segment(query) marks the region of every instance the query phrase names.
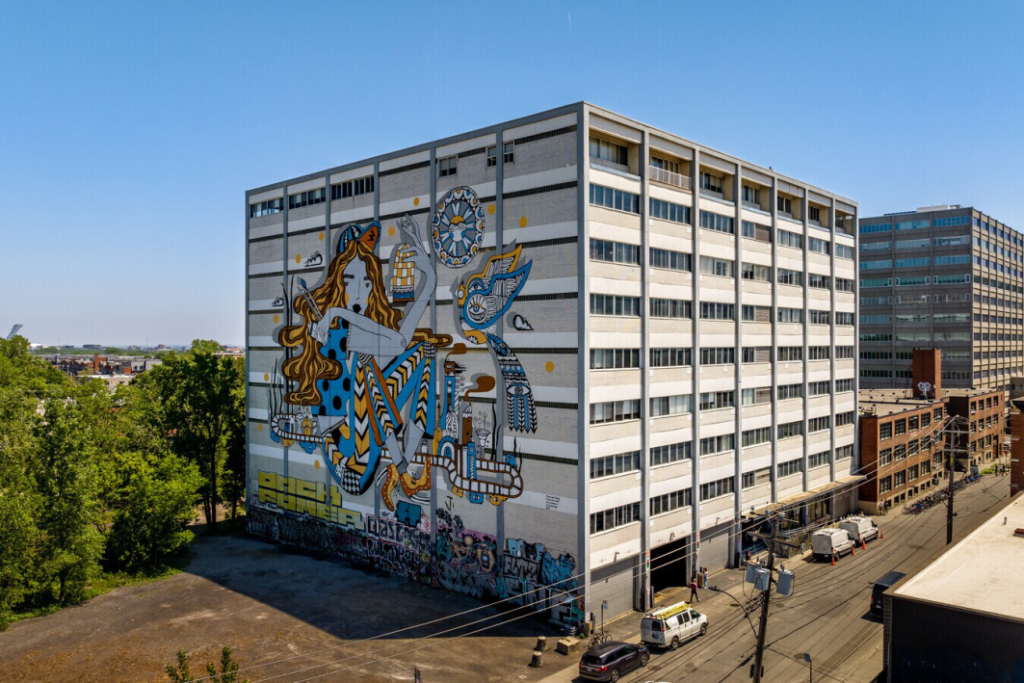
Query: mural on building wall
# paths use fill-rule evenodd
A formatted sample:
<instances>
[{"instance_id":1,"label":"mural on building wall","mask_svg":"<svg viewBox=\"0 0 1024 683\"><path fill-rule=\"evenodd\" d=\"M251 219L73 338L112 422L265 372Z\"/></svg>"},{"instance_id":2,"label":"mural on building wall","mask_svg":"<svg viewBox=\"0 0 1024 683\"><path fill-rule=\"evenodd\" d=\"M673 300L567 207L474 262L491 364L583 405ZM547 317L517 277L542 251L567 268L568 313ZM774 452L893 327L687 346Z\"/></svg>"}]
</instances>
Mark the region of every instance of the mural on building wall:
<instances>
[{"instance_id":1,"label":"mural on building wall","mask_svg":"<svg viewBox=\"0 0 1024 683\"><path fill-rule=\"evenodd\" d=\"M385 507L394 512L397 492L410 501L426 502L436 472L447 475L450 490L478 505L486 501L496 505L522 494L521 460L515 449L496 452L502 425L475 406L469 395L495 390L495 376L477 375L468 389L457 357L466 353L466 344L417 325L435 295L437 279L432 253L415 219L407 215L396 223L404 241L393 253L389 298L382 266L375 253L381 230L380 223L346 225L320 284L310 287L300 278L297 293L288 293L292 308L277 338L287 352L273 382L270 423L273 440L289 445L296 444L311 454L318 451L345 493L359 496L378 484ZM529 379L514 352L497 333L497 324L526 284L532 263L521 263L521 246L491 257L480 268L452 285L457 327L470 345L488 347L505 386L505 424L516 433L537 431L536 407ZM437 263L455 270L472 263L484 238L485 212L473 190L463 186L446 193L433 215L432 246ZM438 352L444 353L443 368L438 368Z\"/></svg>"}]
</instances>

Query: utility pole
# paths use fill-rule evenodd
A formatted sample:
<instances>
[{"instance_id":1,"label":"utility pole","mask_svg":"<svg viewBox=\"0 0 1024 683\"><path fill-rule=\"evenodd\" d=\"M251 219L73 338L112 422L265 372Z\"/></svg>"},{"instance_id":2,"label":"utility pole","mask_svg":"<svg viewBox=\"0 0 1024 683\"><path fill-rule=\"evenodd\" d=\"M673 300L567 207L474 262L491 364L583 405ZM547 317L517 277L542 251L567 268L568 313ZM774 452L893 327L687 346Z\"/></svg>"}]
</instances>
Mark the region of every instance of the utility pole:
<instances>
[{"instance_id":1,"label":"utility pole","mask_svg":"<svg viewBox=\"0 0 1024 683\"><path fill-rule=\"evenodd\" d=\"M768 541L768 558L767 567L769 579L768 584L763 594L756 649L753 676L754 683L761 683L763 660L772 584L771 577L774 569L775 547L779 523L779 518L777 517L769 522L771 529L771 535Z\"/></svg>"},{"instance_id":2,"label":"utility pole","mask_svg":"<svg viewBox=\"0 0 1024 683\"><path fill-rule=\"evenodd\" d=\"M949 477L947 507L947 545L951 545L953 538L953 525L954 509L953 505L954 499L955 453L953 446L949 446Z\"/></svg>"},{"instance_id":3,"label":"utility pole","mask_svg":"<svg viewBox=\"0 0 1024 683\"><path fill-rule=\"evenodd\" d=\"M946 434L946 447L948 455L948 469L949 479L947 493L947 546L953 542L953 519L955 515L954 511L955 475L956 452L959 447L963 435L963 448L969 454L970 426L966 419L958 415L949 420L945 430Z\"/></svg>"}]
</instances>

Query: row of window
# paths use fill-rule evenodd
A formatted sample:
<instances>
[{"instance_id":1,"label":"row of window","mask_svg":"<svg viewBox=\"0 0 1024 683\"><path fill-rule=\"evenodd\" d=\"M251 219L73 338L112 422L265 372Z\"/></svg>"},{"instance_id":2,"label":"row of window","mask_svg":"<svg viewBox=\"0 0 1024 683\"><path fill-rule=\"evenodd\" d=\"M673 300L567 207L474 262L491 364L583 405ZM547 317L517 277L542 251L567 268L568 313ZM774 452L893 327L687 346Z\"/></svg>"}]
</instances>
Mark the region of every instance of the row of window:
<instances>
[{"instance_id":1,"label":"row of window","mask_svg":"<svg viewBox=\"0 0 1024 683\"><path fill-rule=\"evenodd\" d=\"M899 277L895 278L895 286L920 286L932 284L937 285L971 283L971 274L950 274L946 275ZM869 288L892 287L894 283L894 278L870 278L868 279L860 279L860 288Z\"/></svg>"},{"instance_id":2,"label":"row of window","mask_svg":"<svg viewBox=\"0 0 1024 683\"><path fill-rule=\"evenodd\" d=\"M641 313L641 301L640 297L591 293L590 298L590 312L594 315L627 317L639 317ZM660 318L692 319L692 301L658 298L650 298L649 303L649 313L651 317ZM701 302L700 307L700 319L736 321L735 305L715 302ZM800 324L804 322L803 309L780 307L777 310L777 323ZM765 307L742 307L743 320L754 322L769 322L758 317L759 308L763 319ZM811 324L830 325L832 317L830 311L811 311ZM835 324L841 326L853 326L853 313L835 312Z\"/></svg>"},{"instance_id":3,"label":"row of window","mask_svg":"<svg viewBox=\"0 0 1024 683\"><path fill-rule=\"evenodd\" d=\"M964 235L953 237L942 237L908 240L874 242L862 243L859 248L862 253L878 251L903 250L915 250L926 249L930 246L939 247L967 246L971 244L971 236Z\"/></svg>"},{"instance_id":4,"label":"row of window","mask_svg":"<svg viewBox=\"0 0 1024 683\"><path fill-rule=\"evenodd\" d=\"M931 257L918 257L899 259L873 260L861 261L859 265L860 270L891 269L895 263L895 268L927 267L932 264L937 266L964 265L971 262L971 255L965 254L961 255L955 255ZM1012 274L1018 272L1007 268L1008 274ZM975 262L979 263L979 258L975 256Z\"/></svg>"}]
</instances>

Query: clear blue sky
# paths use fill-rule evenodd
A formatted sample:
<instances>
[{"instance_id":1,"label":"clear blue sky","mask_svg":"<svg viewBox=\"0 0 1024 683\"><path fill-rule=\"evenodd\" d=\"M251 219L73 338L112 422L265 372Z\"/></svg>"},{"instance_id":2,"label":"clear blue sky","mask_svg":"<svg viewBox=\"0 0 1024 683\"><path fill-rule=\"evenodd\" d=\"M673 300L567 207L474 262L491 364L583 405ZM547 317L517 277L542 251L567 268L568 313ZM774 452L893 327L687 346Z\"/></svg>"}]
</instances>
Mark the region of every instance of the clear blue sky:
<instances>
[{"instance_id":1,"label":"clear blue sky","mask_svg":"<svg viewBox=\"0 0 1024 683\"><path fill-rule=\"evenodd\" d=\"M185 343L199 337L241 344L244 334L244 191L258 186L583 99L856 199L864 216L940 203L974 205L1020 230L1024 224L1024 2L740 2L602 3L559 0L507 3L201 2L43 3L0 0L0 335L19 321L30 340L49 343Z\"/></svg>"}]
</instances>

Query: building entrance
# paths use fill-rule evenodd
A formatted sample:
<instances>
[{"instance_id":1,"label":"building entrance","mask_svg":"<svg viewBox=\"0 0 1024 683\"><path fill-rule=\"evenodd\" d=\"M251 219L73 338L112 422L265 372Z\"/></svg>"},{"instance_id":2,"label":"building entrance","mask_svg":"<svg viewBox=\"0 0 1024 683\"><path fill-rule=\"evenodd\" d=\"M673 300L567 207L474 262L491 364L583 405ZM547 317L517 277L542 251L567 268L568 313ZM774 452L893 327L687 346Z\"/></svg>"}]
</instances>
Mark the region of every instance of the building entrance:
<instances>
[{"instance_id":1,"label":"building entrance","mask_svg":"<svg viewBox=\"0 0 1024 683\"><path fill-rule=\"evenodd\" d=\"M688 537L683 538L652 549L651 555L651 583L654 593L667 588L688 585L692 563L692 559L689 555L692 549Z\"/></svg>"}]
</instances>

